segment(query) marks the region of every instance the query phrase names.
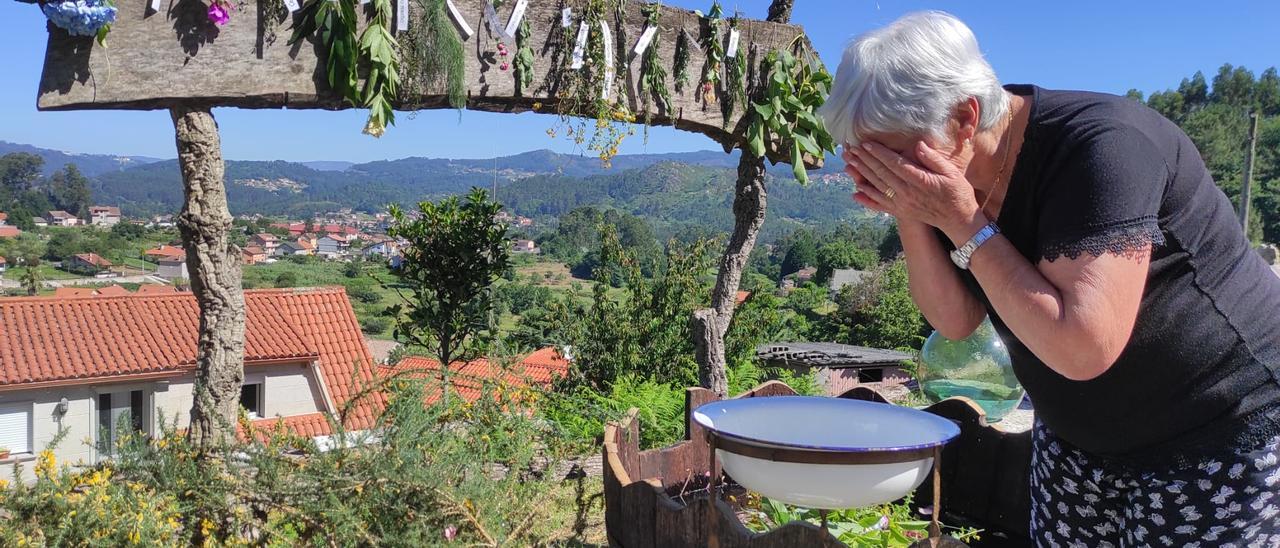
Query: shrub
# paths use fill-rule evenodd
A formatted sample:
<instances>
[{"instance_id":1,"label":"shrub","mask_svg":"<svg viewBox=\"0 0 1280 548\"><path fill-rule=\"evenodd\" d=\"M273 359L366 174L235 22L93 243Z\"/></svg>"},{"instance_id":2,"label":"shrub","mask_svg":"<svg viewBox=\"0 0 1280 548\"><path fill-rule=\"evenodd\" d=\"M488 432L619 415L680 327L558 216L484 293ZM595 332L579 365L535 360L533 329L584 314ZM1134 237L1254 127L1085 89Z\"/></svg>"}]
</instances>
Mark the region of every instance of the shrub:
<instances>
[{"instance_id":1,"label":"shrub","mask_svg":"<svg viewBox=\"0 0 1280 548\"><path fill-rule=\"evenodd\" d=\"M293 271L283 271L275 279L274 284L276 288L289 288L298 286L298 277Z\"/></svg>"},{"instance_id":2,"label":"shrub","mask_svg":"<svg viewBox=\"0 0 1280 548\"><path fill-rule=\"evenodd\" d=\"M379 335L383 333L390 327L392 322L391 318L383 316L372 316L360 320L361 329L365 334L372 335Z\"/></svg>"}]
</instances>

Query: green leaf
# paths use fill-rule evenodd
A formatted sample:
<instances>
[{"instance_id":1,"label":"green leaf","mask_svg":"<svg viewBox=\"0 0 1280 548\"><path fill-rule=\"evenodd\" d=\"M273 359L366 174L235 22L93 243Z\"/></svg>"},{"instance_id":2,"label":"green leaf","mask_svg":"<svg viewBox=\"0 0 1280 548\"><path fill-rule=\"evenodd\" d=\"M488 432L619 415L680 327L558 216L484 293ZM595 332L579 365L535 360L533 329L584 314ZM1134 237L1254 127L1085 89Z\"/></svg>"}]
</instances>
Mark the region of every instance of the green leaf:
<instances>
[{"instance_id":1,"label":"green leaf","mask_svg":"<svg viewBox=\"0 0 1280 548\"><path fill-rule=\"evenodd\" d=\"M796 179L803 185L808 183L808 178L803 161L803 156L798 144L792 146L792 157L793 173Z\"/></svg>"},{"instance_id":2,"label":"green leaf","mask_svg":"<svg viewBox=\"0 0 1280 548\"><path fill-rule=\"evenodd\" d=\"M754 110L763 118L768 119L773 118L775 114L775 110L771 104L763 104L755 103L754 106Z\"/></svg>"}]
</instances>

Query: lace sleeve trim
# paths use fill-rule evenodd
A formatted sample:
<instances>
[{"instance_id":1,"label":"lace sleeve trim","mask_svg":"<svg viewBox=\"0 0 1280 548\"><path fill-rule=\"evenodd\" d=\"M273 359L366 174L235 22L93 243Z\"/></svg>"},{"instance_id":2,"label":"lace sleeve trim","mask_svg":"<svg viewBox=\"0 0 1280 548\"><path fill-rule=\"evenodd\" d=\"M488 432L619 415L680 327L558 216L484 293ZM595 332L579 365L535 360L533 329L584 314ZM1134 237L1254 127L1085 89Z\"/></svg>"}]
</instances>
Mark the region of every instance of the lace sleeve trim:
<instances>
[{"instance_id":1,"label":"lace sleeve trim","mask_svg":"<svg viewBox=\"0 0 1280 548\"><path fill-rule=\"evenodd\" d=\"M1092 229L1081 234L1052 240L1041 244L1038 259L1052 262L1060 257L1066 257L1073 260L1085 254L1097 257L1107 253L1125 257L1136 256L1148 251L1153 247L1165 245L1166 240L1154 216L1147 216L1130 221Z\"/></svg>"}]
</instances>

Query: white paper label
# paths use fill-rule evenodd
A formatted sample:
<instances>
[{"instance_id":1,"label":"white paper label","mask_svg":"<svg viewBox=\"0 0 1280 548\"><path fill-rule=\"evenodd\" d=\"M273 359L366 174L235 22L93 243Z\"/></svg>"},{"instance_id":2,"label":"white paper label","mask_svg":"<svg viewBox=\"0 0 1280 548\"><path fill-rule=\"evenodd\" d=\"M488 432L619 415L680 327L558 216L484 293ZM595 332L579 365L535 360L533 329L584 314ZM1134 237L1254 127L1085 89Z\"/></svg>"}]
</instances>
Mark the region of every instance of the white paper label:
<instances>
[{"instance_id":1,"label":"white paper label","mask_svg":"<svg viewBox=\"0 0 1280 548\"><path fill-rule=\"evenodd\" d=\"M521 23L528 5L528 0L518 0L513 10L510 18L506 27L506 36L515 36Z\"/></svg>"},{"instance_id":2,"label":"white paper label","mask_svg":"<svg viewBox=\"0 0 1280 548\"><path fill-rule=\"evenodd\" d=\"M360 0L360 5L366 5L372 0Z\"/></svg>"},{"instance_id":3,"label":"white paper label","mask_svg":"<svg viewBox=\"0 0 1280 548\"><path fill-rule=\"evenodd\" d=\"M584 20L581 24L575 43L575 47L572 54L571 69L576 70L581 69L584 64L584 59L585 49L589 34L589 29L588 22Z\"/></svg>"},{"instance_id":4,"label":"white paper label","mask_svg":"<svg viewBox=\"0 0 1280 548\"><path fill-rule=\"evenodd\" d=\"M641 57L652 42L656 34L657 26L646 26L633 51L633 55L636 57Z\"/></svg>"},{"instance_id":5,"label":"white paper label","mask_svg":"<svg viewBox=\"0 0 1280 548\"><path fill-rule=\"evenodd\" d=\"M408 0L397 0L396 25L397 31L403 32L408 30L409 22L409 7Z\"/></svg>"},{"instance_id":6,"label":"white paper label","mask_svg":"<svg viewBox=\"0 0 1280 548\"><path fill-rule=\"evenodd\" d=\"M737 29L730 29L729 41L726 53L726 58L736 58L739 48L740 34Z\"/></svg>"},{"instance_id":7,"label":"white paper label","mask_svg":"<svg viewBox=\"0 0 1280 548\"><path fill-rule=\"evenodd\" d=\"M290 13L295 12L299 10L300 8L298 0L284 0L286 6ZM152 5L153 9L158 11L160 4L160 0L153 0Z\"/></svg>"},{"instance_id":8,"label":"white paper label","mask_svg":"<svg viewBox=\"0 0 1280 548\"><path fill-rule=\"evenodd\" d=\"M562 17L561 22L562 24L562 28L568 28L572 23L573 17L572 12L573 12L572 8L567 8L562 9Z\"/></svg>"},{"instance_id":9,"label":"white paper label","mask_svg":"<svg viewBox=\"0 0 1280 548\"><path fill-rule=\"evenodd\" d=\"M611 98L614 81L616 75L614 53L614 45L611 30L608 24L602 21L601 28L605 68L605 77L601 94L601 98L605 100L610 100Z\"/></svg>"},{"instance_id":10,"label":"white paper label","mask_svg":"<svg viewBox=\"0 0 1280 548\"><path fill-rule=\"evenodd\" d=\"M150 10L153 12L158 12L160 8L161 4L160 0L151 0L150 5Z\"/></svg>"},{"instance_id":11,"label":"white paper label","mask_svg":"<svg viewBox=\"0 0 1280 548\"><path fill-rule=\"evenodd\" d=\"M454 4L453 0L446 0L446 4L450 14L462 35L464 40L469 39L474 33L473 29L468 24L457 8Z\"/></svg>"}]
</instances>

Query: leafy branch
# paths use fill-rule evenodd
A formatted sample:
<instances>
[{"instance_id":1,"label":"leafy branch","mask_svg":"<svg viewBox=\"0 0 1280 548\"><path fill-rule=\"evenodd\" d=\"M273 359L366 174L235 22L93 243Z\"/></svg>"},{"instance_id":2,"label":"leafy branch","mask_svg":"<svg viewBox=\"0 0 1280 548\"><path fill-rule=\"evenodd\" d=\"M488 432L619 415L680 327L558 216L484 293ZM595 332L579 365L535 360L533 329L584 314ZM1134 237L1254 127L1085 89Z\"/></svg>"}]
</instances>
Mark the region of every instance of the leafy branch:
<instances>
[{"instance_id":1,"label":"leafy branch","mask_svg":"<svg viewBox=\"0 0 1280 548\"><path fill-rule=\"evenodd\" d=\"M671 96L666 84L667 74L665 67L658 55L660 43L660 33L655 32L642 60L639 90L645 111L645 123L648 127L654 109L665 111L670 110ZM661 3L647 4L643 9L648 25L657 29L659 25L661 16Z\"/></svg>"},{"instance_id":2,"label":"leafy branch","mask_svg":"<svg viewBox=\"0 0 1280 548\"><path fill-rule=\"evenodd\" d=\"M724 46L722 42L721 21L723 13L719 0L714 0L709 12L703 19L708 27L706 36L701 45L706 53L706 61L703 72L701 85L704 103L704 107L717 103L716 85L721 82L720 72L724 57Z\"/></svg>"},{"instance_id":3,"label":"leafy branch","mask_svg":"<svg viewBox=\"0 0 1280 548\"><path fill-rule=\"evenodd\" d=\"M807 184L808 178L804 165L804 155L822 156L836 150L834 141L815 112L827 99L832 78L816 60L807 55L801 59L789 52L773 50L768 54L762 64L762 72L767 75L762 100L751 105L754 114L747 131L747 148L755 155L763 157L770 153L789 153L795 177L802 184Z\"/></svg>"}]
</instances>

